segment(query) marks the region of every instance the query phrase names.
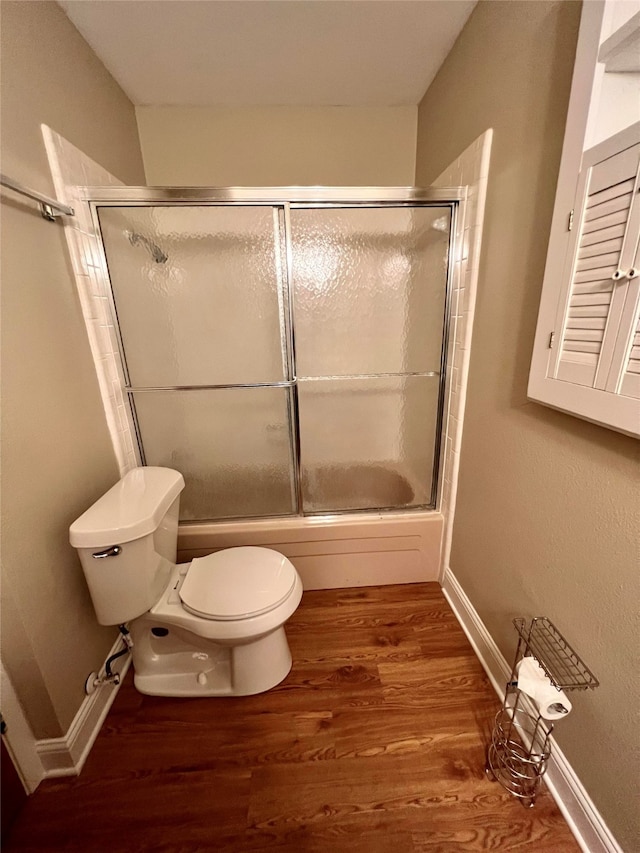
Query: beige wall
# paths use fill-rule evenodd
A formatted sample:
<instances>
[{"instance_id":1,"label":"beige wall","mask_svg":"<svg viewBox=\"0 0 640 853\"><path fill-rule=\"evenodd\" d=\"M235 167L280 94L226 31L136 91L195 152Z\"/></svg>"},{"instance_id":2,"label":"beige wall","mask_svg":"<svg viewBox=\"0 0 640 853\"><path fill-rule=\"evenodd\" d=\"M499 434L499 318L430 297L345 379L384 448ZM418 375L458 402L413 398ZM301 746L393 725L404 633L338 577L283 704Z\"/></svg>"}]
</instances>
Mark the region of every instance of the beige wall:
<instances>
[{"instance_id":1,"label":"beige wall","mask_svg":"<svg viewBox=\"0 0 640 853\"><path fill-rule=\"evenodd\" d=\"M148 185L185 186L392 185L412 185L414 180L417 107L276 107L137 107L136 111Z\"/></svg>"},{"instance_id":2,"label":"beige wall","mask_svg":"<svg viewBox=\"0 0 640 853\"><path fill-rule=\"evenodd\" d=\"M37 737L55 737L65 732L84 697L83 682L90 671L99 668L114 639L114 631L98 627L76 553L68 544L68 524L119 477L109 438L86 334L68 258L62 224L43 221L36 206L3 189L2 206L2 659ZM55 2L6 2L2 2L2 171L49 196L54 192L39 124L46 123L126 182L140 184L144 178L133 107Z\"/></svg>"},{"instance_id":3,"label":"beige wall","mask_svg":"<svg viewBox=\"0 0 640 853\"><path fill-rule=\"evenodd\" d=\"M427 183L488 127L495 128L472 350L451 568L505 655L511 659L515 643L510 621L514 615L548 615L568 637L602 681L598 691L574 694L574 712L556 728L558 742L625 850L640 850L636 821L638 669L637 652L638 557L636 531L638 500L634 440L527 401L526 385L543 274L581 5L571 2L511 2L480 2L418 109L417 183Z\"/></svg>"}]
</instances>

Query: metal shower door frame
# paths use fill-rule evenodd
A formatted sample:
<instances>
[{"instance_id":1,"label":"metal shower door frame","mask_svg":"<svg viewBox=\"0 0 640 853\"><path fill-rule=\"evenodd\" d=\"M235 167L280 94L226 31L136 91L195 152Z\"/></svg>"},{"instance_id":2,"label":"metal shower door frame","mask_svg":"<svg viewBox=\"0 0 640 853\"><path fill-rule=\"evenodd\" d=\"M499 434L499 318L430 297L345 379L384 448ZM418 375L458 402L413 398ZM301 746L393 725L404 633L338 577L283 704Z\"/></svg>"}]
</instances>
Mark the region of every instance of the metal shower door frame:
<instances>
[{"instance_id":1,"label":"metal shower door frame","mask_svg":"<svg viewBox=\"0 0 640 853\"><path fill-rule=\"evenodd\" d=\"M292 255L290 213L292 209L361 208L448 207L451 215L436 425L431 497L430 504L414 506L401 511L432 509L437 508L445 446L442 435L445 428L450 321L454 263L457 257L459 207L466 201L467 187L438 188L395 187L289 187L261 188L85 187L82 194L89 205L93 224L101 245L103 266L108 286L109 304L118 344L118 353L126 383L124 389L129 403L140 462L146 464L143 442L135 408L134 393L157 391L208 390L266 387L286 387L290 461L293 474L292 497L295 508L289 517L302 517L397 511L398 508L383 507L358 510L332 510L320 513L304 513L303 505L298 389L296 370L294 313L292 286ZM135 388L131 384L98 212L99 207L157 207L221 207L234 206L245 207L264 206L273 208L278 225L276 237L279 273L278 291L281 347L286 378L283 382L221 385L175 386L152 388ZM372 374L362 378L380 378L394 374Z\"/></svg>"}]
</instances>

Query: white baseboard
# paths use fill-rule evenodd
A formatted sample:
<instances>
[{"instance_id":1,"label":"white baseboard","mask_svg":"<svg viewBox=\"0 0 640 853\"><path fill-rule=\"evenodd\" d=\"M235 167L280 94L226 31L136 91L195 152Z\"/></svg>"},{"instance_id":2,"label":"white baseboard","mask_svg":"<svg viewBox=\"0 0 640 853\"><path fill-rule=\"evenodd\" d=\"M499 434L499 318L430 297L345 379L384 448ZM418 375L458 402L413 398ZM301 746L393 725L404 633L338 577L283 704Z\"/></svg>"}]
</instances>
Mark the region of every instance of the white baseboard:
<instances>
[{"instance_id":1,"label":"white baseboard","mask_svg":"<svg viewBox=\"0 0 640 853\"><path fill-rule=\"evenodd\" d=\"M66 734L61 737L36 741L36 750L42 764L45 778L79 775L103 723L119 689L119 685L106 684L87 696L80 707ZM118 671L123 679L130 664L131 656L127 654L118 660L113 668L114 672ZM122 649L122 638L119 636L111 650L109 656Z\"/></svg>"},{"instance_id":2,"label":"white baseboard","mask_svg":"<svg viewBox=\"0 0 640 853\"><path fill-rule=\"evenodd\" d=\"M582 850L586 853L624 853L618 844L564 754L552 738L552 750L545 778L546 784ZM447 599L498 695L503 697L506 684L511 672L511 666L504 657L451 570L446 568L443 580L443 591Z\"/></svg>"}]
</instances>

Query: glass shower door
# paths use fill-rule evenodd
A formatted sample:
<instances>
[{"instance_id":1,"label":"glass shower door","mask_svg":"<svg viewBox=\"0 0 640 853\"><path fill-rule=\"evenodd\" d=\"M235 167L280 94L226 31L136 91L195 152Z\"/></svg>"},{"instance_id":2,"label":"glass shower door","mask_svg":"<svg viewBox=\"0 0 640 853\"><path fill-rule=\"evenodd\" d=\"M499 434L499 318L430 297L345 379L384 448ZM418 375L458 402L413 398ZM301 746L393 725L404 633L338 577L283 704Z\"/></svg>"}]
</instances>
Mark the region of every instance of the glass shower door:
<instances>
[{"instance_id":1,"label":"glass shower door","mask_svg":"<svg viewBox=\"0 0 640 853\"><path fill-rule=\"evenodd\" d=\"M287 345L287 289L284 274L283 207L193 205L100 206L98 212L120 334L126 382L145 464L173 467L182 472L187 484L181 503L182 520L283 515L297 512L293 441L293 377Z\"/></svg>"},{"instance_id":2,"label":"glass shower door","mask_svg":"<svg viewBox=\"0 0 640 853\"><path fill-rule=\"evenodd\" d=\"M143 464L173 467L182 472L187 485L181 503L182 520L216 520L360 510L396 509L435 506L444 388L443 372L453 203L385 202L330 204L282 201L271 202L180 201L96 202L96 211L107 261L126 388Z\"/></svg>"},{"instance_id":3,"label":"glass shower door","mask_svg":"<svg viewBox=\"0 0 640 853\"><path fill-rule=\"evenodd\" d=\"M303 510L307 513L362 509L402 508L433 505L440 419L451 207L416 206L388 207L302 208L291 209L292 282L295 323Z\"/></svg>"}]
</instances>

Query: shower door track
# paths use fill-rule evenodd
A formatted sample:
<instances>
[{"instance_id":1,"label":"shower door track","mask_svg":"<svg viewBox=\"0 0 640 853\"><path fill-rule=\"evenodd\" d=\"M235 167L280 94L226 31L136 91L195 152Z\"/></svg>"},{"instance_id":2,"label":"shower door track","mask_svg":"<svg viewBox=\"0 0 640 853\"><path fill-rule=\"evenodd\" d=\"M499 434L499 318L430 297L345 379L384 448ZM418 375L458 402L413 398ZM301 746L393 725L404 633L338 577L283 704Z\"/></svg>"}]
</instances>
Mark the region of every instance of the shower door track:
<instances>
[{"instance_id":1,"label":"shower door track","mask_svg":"<svg viewBox=\"0 0 640 853\"><path fill-rule=\"evenodd\" d=\"M108 285L109 300L125 382L124 390L128 398L140 461L146 465L143 443L132 394L159 391L219 390L268 387L288 388L287 405L293 474L292 493L296 509L289 517L311 517L353 514L376 514L399 510L387 506L305 513L303 507L301 464L301 447L296 366L293 299L290 290L292 272L290 210L297 209L414 207L445 206L450 208L451 216L440 371L308 377L305 381L341 379L425 376L439 378L431 499L429 503L401 509L402 513L437 508L445 446L443 441L451 300L454 262L457 256L459 206L467 200L467 187L215 187L80 187L82 198L89 203L93 225L100 239L103 271ZM97 210L101 207L122 206L133 207L194 206L267 206L281 209L284 217L284 259L287 272L283 275L282 340L290 379L278 382L138 387L130 385L124 348ZM222 520L244 520L241 516Z\"/></svg>"},{"instance_id":2,"label":"shower door track","mask_svg":"<svg viewBox=\"0 0 640 853\"><path fill-rule=\"evenodd\" d=\"M292 205L303 204L330 206L354 205L359 206L378 206L382 204L399 205L418 202L445 203L455 203L465 201L467 197L467 187L432 187L428 188L406 187L229 187L222 188L184 187L123 187L88 187L80 188L84 199L89 202L101 204L162 205L169 203L198 204L254 204L279 205L288 203Z\"/></svg>"}]
</instances>

